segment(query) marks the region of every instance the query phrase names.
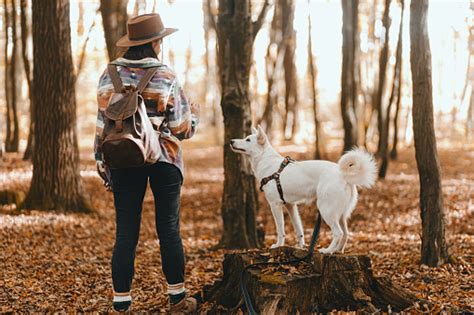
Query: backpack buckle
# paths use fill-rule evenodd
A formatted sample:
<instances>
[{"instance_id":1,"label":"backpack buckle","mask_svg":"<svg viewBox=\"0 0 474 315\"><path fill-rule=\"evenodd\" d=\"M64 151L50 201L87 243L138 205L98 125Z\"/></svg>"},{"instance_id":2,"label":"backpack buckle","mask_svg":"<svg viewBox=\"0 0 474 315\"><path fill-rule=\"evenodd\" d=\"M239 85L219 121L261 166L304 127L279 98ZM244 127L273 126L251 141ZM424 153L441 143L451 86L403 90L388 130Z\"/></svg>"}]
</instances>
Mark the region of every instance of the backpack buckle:
<instances>
[{"instance_id":1,"label":"backpack buckle","mask_svg":"<svg viewBox=\"0 0 474 315\"><path fill-rule=\"evenodd\" d=\"M123 93L128 93L137 91L137 87L135 85L131 84L124 84L122 90Z\"/></svg>"}]
</instances>

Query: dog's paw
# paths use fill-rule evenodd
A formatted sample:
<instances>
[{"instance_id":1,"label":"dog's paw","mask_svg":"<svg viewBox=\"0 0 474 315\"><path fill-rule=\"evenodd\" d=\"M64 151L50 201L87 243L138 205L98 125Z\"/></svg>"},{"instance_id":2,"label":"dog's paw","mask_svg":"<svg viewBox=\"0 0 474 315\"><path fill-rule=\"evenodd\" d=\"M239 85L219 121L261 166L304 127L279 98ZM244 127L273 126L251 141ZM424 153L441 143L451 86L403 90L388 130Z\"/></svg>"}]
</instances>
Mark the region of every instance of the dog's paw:
<instances>
[{"instance_id":1,"label":"dog's paw","mask_svg":"<svg viewBox=\"0 0 474 315\"><path fill-rule=\"evenodd\" d=\"M332 251L328 248L321 248L323 249L319 249L319 253L324 254L331 254L334 252Z\"/></svg>"},{"instance_id":2,"label":"dog's paw","mask_svg":"<svg viewBox=\"0 0 474 315\"><path fill-rule=\"evenodd\" d=\"M303 249L305 248L305 243L303 242L299 242L296 246L296 248Z\"/></svg>"}]
</instances>

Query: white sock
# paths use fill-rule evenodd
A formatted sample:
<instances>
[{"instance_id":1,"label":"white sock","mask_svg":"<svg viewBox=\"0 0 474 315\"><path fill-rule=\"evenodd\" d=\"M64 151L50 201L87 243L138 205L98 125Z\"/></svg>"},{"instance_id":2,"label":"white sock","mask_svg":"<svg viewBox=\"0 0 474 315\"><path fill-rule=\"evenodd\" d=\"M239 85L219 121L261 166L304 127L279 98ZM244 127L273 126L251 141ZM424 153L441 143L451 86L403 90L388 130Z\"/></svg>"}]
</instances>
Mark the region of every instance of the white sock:
<instances>
[{"instance_id":1,"label":"white sock","mask_svg":"<svg viewBox=\"0 0 474 315\"><path fill-rule=\"evenodd\" d=\"M185 288L184 283L179 283L175 284L168 284L168 288L167 293L173 295L181 294L181 293L185 292Z\"/></svg>"},{"instance_id":2,"label":"white sock","mask_svg":"<svg viewBox=\"0 0 474 315\"><path fill-rule=\"evenodd\" d=\"M132 300L131 295L124 296L118 295L114 295L113 300L113 302L125 302L130 301Z\"/></svg>"}]
</instances>

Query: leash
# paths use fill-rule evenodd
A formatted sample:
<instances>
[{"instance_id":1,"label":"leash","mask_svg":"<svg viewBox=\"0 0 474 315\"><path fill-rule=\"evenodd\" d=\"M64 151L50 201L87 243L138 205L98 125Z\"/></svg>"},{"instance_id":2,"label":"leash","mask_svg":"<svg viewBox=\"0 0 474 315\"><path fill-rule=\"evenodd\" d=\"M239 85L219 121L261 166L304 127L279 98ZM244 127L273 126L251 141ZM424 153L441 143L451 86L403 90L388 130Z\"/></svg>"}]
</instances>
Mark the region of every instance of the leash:
<instances>
[{"instance_id":1,"label":"leash","mask_svg":"<svg viewBox=\"0 0 474 315\"><path fill-rule=\"evenodd\" d=\"M315 227L314 227L308 253L304 257L291 260L283 262L264 262L254 263L246 266L241 273L240 278L240 285L245 304L247 308L250 315L256 315L257 313L253 307L250 296L244 282L245 278L245 272L249 269L256 266L284 265L297 263L305 260L313 256L314 251L319 234L320 230L321 222L321 214L318 213L318 216Z\"/></svg>"}]
</instances>

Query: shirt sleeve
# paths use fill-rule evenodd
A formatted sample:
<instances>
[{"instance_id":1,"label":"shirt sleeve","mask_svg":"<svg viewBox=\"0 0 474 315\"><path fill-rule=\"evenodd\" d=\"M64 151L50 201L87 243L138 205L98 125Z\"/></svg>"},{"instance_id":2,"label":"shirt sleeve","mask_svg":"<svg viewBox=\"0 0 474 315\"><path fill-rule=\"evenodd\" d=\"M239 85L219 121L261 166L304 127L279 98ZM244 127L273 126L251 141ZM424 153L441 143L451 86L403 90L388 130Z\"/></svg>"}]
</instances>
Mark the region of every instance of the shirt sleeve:
<instances>
[{"instance_id":1,"label":"shirt sleeve","mask_svg":"<svg viewBox=\"0 0 474 315\"><path fill-rule=\"evenodd\" d=\"M107 106L108 102L113 90L113 86L111 85L106 69L100 78L97 95L98 110L97 114L96 125L96 130L94 144L94 156L96 161L103 161L102 154L102 137L104 126L104 112Z\"/></svg>"},{"instance_id":2,"label":"shirt sleeve","mask_svg":"<svg viewBox=\"0 0 474 315\"><path fill-rule=\"evenodd\" d=\"M174 80L170 89L171 91L167 103L166 117L167 119L167 125L173 135L181 140L191 138L194 134L197 128L199 122L198 117L191 113L189 102L184 93L177 79Z\"/></svg>"},{"instance_id":3,"label":"shirt sleeve","mask_svg":"<svg viewBox=\"0 0 474 315\"><path fill-rule=\"evenodd\" d=\"M104 125L104 119L103 112L99 109L98 111L96 123L96 129L94 145L94 156L96 161L102 161L102 136Z\"/></svg>"}]
</instances>

